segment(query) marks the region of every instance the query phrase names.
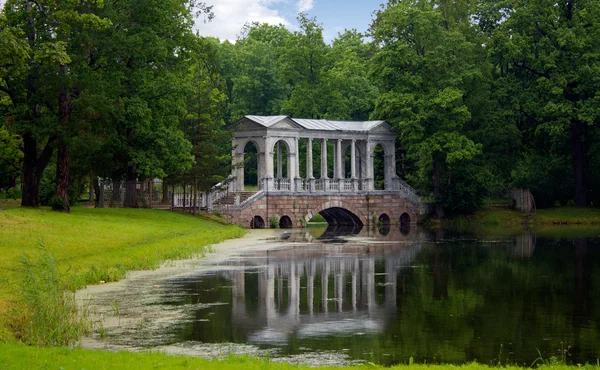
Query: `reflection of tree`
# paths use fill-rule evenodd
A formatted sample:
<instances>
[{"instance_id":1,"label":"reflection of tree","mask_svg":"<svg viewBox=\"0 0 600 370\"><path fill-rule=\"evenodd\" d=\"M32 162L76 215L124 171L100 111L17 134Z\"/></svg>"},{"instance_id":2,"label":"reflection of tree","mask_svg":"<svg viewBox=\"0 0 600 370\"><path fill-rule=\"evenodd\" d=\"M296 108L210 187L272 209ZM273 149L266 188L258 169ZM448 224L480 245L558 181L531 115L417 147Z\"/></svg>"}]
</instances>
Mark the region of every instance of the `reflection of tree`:
<instances>
[{"instance_id":1,"label":"reflection of tree","mask_svg":"<svg viewBox=\"0 0 600 370\"><path fill-rule=\"evenodd\" d=\"M351 296L352 270L345 270L344 276L329 270L329 279L322 283L324 270L317 269L310 281L315 296L311 299L314 312L308 310L308 266L300 276L299 315L319 317L338 315L339 306L335 299L336 279L341 279L346 291L343 313L382 323L383 331L352 335L331 335L315 337L302 337L291 331L282 353L297 353L309 348L316 350L339 350L345 347L351 357L389 365L407 361L411 356L417 361L462 363L474 360L495 365L499 362L529 365L538 357L537 347L545 358L560 356L561 342L568 346L572 361L584 363L596 359L600 341L600 312L594 309L594 298L599 295L600 278L599 269L593 262L600 257L600 250L588 247L592 242L581 239L574 242L538 239L532 253L516 253L513 241L486 243L476 240L450 239L454 236L447 233L433 243L420 246L418 255L411 260L412 268L398 268L390 278L388 265L389 255L373 258L375 305L379 310L376 315L361 306L361 281L356 296L358 312L353 310ZM240 328L231 326L230 306L216 307L210 319L213 324L195 323L192 331L195 338L215 337L219 341L245 342L247 334L268 326L255 316L256 301L244 302L248 323ZM275 279L277 314L280 318L290 308L287 276ZM216 280L213 289L203 294L202 302L231 301L231 291L218 289ZM246 300L255 298L255 277L246 275ZM204 311L197 319L208 317ZM390 253L398 253L392 247ZM284 265L290 261L282 259Z\"/></svg>"}]
</instances>

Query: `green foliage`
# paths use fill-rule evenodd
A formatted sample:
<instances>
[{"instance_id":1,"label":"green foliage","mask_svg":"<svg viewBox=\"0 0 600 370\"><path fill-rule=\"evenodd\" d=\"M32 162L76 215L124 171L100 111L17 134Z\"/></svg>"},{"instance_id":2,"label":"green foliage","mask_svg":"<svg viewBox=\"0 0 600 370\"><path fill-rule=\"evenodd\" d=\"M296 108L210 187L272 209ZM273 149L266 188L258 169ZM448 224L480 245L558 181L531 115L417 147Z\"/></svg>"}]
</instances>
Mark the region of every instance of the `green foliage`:
<instances>
[{"instance_id":1,"label":"green foliage","mask_svg":"<svg viewBox=\"0 0 600 370\"><path fill-rule=\"evenodd\" d=\"M491 182L492 174L482 165L475 164L468 161L463 161L454 166L451 174L453 186L449 186L444 188L442 199L443 199L443 205L450 215L463 214L468 214L473 212L482 206L484 198L488 195L488 191L491 187Z\"/></svg>"},{"instance_id":2,"label":"green foliage","mask_svg":"<svg viewBox=\"0 0 600 370\"><path fill-rule=\"evenodd\" d=\"M19 137L9 132L3 123L0 127L0 190L15 192L14 188L16 184L16 179L21 171L21 162L23 157L23 153L20 149L21 141Z\"/></svg>"},{"instance_id":3,"label":"green foliage","mask_svg":"<svg viewBox=\"0 0 600 370\"><path fill-rule=\"evenodd\" d=\"M62 199L56 196L56 164L51 162L45 170L40 182L39 193L40 205L49 206L55 210L60 210L64 209L65 201ZM68 195L70 205L75 205L78 201L83 192L86 182L85 178L78 177L76 172L70 172L70 183Z\"/></svg>"},{"instance_id":4,"label":"green foliage","mask_svg":"<svg viewBox=\"0 0 600 370\"><path fill-rule=\"evenodd\" d=\"M550 154L543 156L535 153L531 153L525 156L516 164L512 175L515 187L525 188L530 190L534 196L537 208L551 207L556 201L560 204L566 205L568 201L572 199L573 191L573 183L568 181L564 181L564 179L571 177L571 164L568 157Z\"/></svg>"},{"instance_id":5,"label":"green foliage","mask_svg":"<svg viewBox=\"0 0 600 370\"><path fill-rule=\"evenodd\" d=\"M20 258L23 269L22 291L26 305L25 314L29 316L22 335L28 344L39 346L53 346L68 345L74 342L89 330L89 325L84 316L80 314L74 295L65 293L57 261L52 252L42 243L38 248L37 253L33 256L25 254Z\"/></svg>"},{"instance_id":6,"label":"green foliage","mask_svg":"<svg viewBox=\"0 0 600 370\"><path fill-rule=\"evenodd\" d=\"M559 166L551 172L562 171L562 163L571 161L571 171L562 182L575 182L570 194L578 206L585 206L588 202L590 161L594 161L589 152L592 141L594 127L600 120L599 96L600 86L600 30L596 21L600 15L600 5L597 1L557 2L546 0L529 0L517 3L501 2L496 4L484 2L481 16L485 30L491 34L490 57L497 69L498 79L502 81L505 89L512 91L512 95L501 102L512 109L525 139L523 143L527 148L524 152L539 155ZM549 203L550 197L560 201L561 189L544 193L544 204ZM529 171L538 171L532 167ZM538 161L530 161L532 165Z\"/></svg>"},{"instance_id":7,"label":"green foliage","mask_svg":"<svg viewBox=\"0 0 600 370\"><path fill-rule=\"evenodd\" d=\"M279 228L280 223L280 219L279 216L275 215L276 216L271 216L269 219L270 228Z\"/></svg>"},{"instance_id":8,"label":"green foliage","mask_svg":"<svg viewBox=\"0 0 600 370\"><path fill-rule=\"evenodd\" d=\"M471 138L468 130L473 118L471 112L478 106L469 106L467 98L469 89L483 78L479 47L469 41L459 29L445 26L441 8L425 1L391 3L378 13L373 25L374 39L381 46L372 59L370 73L380 90L372 118L385 119L399 129L401 142L409 157L416 165L417 169L415 178L423 188L433 191L437 204L449 204L453 208L461 209L464 205L456 204L456 197L446 198L451 192L445 192L441 184L449 188L453 186L453 172L481 154L483 147ZM475 205L480 202L480 192L474 192Z\"/></svg>"}]
</instances>

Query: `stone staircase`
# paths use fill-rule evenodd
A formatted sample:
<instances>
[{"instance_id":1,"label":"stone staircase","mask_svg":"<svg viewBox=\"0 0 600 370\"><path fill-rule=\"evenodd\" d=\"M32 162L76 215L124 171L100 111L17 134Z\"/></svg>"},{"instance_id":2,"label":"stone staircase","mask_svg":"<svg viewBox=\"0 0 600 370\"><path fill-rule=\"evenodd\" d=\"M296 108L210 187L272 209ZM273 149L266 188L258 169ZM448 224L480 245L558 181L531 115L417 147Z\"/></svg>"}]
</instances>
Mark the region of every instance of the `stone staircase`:
<instances>
[{"instance_id":1,"label":"stone staircase","mask_svg":"<svg viewBox=\"0 0 600 370\"><path fill-rule=\"evenodd\" d=\"M242 203L249 198L256 194L256 192L250 191L241 191L239 192L231 192L214 203L215 206L231 206L236 205L236 199L239 195L239 202L238 204Z\"/></svg>"}]
</instances>

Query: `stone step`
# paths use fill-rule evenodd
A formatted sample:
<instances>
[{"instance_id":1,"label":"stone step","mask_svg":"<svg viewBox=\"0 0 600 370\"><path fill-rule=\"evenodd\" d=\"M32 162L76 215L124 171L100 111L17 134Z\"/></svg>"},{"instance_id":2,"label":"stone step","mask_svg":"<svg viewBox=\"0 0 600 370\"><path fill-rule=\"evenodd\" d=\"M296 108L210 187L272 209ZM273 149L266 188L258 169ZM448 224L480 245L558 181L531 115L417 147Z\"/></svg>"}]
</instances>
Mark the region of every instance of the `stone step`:
<instances>
[{"instance_id":1,"label":"stone step","mask_svg":"<svg viewBox=\"0 0 600 370\"><path fill-rule=\"evenodd\" d=\"M215 203L215 204L222 205L234 205L235 203L236 196L239 195L240 203L243 202L252 196L256 194L256 192L245 191L243 192L232 192L227 195L216 202Z\"/></svg>"}]
</instances>

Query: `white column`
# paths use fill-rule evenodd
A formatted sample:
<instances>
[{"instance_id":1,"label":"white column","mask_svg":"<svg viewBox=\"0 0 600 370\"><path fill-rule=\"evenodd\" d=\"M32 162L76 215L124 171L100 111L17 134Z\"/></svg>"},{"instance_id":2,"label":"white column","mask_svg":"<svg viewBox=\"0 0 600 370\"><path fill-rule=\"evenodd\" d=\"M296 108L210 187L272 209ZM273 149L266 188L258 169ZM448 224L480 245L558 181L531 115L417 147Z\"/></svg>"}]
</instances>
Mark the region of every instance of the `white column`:
<instances>
[{"instance_id":1,"label":"white column","mask_svg":"<svg viewBox=\"0 0 600 370\"><path fill-rule=\"evenodd\" d=\"M282 158L281 141L278 141L277 144L277 178L282 178Z\"/></svg>"},{"instance_id":2,"label":"white column","mask_svg":"<svg viewBox=\"0 0 600 370\"><path fill-rule=\"evenodd\" d=\"M343 177L342 146L342 139L337 139L335 156L336 168L336 172L334 177L338 179L342 179Z\"/></svg>"},{"instance_id":3,"label":"white column","mask_svg":"<svg viewBox=\"0 0 600 370\"><path fill-rule=\"evenodd\" d=\"M352 139L351 144L351 177L352 179L356 179L357 178L356 173L356 139Z\"/></svg>"},{"instance_id":4,"label":"white column","mask_svg":"<svg viewBox=\"0 0 600 370\"><path fill-rule=\"evenodd\" d=\"M328 178L327 157L327 139L322 139L321 150L321 177L322 179L326 179Z\"/></svg>"},{"instance_id":5,"label":"white column","mask_svg":"<svg viewBox=\"0 0 600 370\"><path fill-rule=\"evenodd\" d=\"M266 160L266 156L265 152L261 152L260 149L257 154L257 162L258 160L257 169L257 181L259 190L262 190L264 184L263 179L268 176L266 176L266 169L265 164Z\"/></svg>"},{"instance_id":6,"label":"white column","mask_svg":"<svg viewBox=\"0 0 600 370\"><path fill-rule=\"evenodd\" d=\"M273 146L272 139L266 137L264 146L265 150L265 154L263 160L260 161L263 163L263 168L265 169L264 174L261 170L261 175L265 179L267 179L267 189L263 190L271 190L273 185L274 172L273 159L273 149L272 151Z\"/></svg>"},{"instance_id":7,"label":"white column","mask_svg":"<svg viewBox=\"0 0 600 370\"><path fill-rule=\"evenodd\" d=\"M395 147L395 142L389 142L385 147L386 152L385 161L385 182L386 190L393 190L393 180L397 177L396 170Z\"/></svg>"},{"instance_id":8,"label":"white column","mask_svg":"<svg viewBox=\"0 0 600 370\"><path fill-rule=\"evenodd\" d=\"M312 138L309 138L307 142L306 164L307 165L306 170L306 178L308 179L312 179L314 178L313 167L313 163L312 142Z\"/></svg>"},{"instance_id":9,"label":"white column","mask_svg":"<svg viewBox=\"0 0 600 370\"><path fill-rule=\"evenodd\" d=\"M299 155L300 155L299 146L299 138L295 138L295 151L294 162L295 166L294 175L295 178L299 178L300 176Z\"/></svg>"},{"instance_id":10,"label":"white column","mask_svg":"<svg viewBox=\"0 0 600 370\"><path fill-rule=\"evenodd\" d=\"M244 161L244 148L240 148L240 142L234 138L232 141L232 145L234 149L232 151L232 166L233 164L232 174L235 178L235 191L244 191L244 169L243 165Z\"/></svg>"},{"instance_id":11,"label":"white column","mask_svg":"<svg viewBox=\"0 0 600 370\"><path fill-rule=\"evenodd\" d=\"M367 186L367 190L371 191L374 190L374 149L375 145L372 141L367 141L366 149L366 168L367 182L368 182Z\"/></svg>"}]
</instances>

